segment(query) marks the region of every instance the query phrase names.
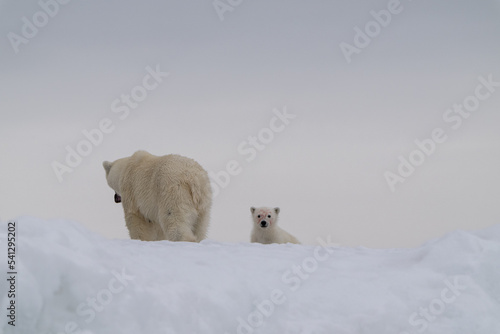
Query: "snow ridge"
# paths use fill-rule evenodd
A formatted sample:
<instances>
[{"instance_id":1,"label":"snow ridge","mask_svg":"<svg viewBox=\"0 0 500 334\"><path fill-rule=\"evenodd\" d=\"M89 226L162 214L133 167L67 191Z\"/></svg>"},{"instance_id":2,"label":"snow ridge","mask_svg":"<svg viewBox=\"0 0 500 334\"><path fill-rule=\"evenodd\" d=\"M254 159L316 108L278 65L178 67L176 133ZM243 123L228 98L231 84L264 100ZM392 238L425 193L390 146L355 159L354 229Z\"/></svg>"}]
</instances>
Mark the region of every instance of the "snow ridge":
<instances>
[{"instance_id":1,"label":"snow ridge","mask_svg":"<svg viewBox=\"0 0 500 334\"><path fill-rule=\"evenodd\" d=\"M485 334L500 333L500 224L478 232L457 231L413 249L395 249L383 250L329 246L329 239L323 240L317 246L237 243L223 243L207 240L200 243L146 242L131 240L109 240L89 231L76 222L60 220L44 220L32 217L22 217L17 220L17 245L18 281L16 298L17 316L15 328L7 324L8 288L5 279L0 284L1 323L0 333L79 334L196 333L356 333L411 334L416 333ZM0 244L5 245L7 240L7 223L0 223ZM3 273L7 272L6 261L1 261Z\"/></svg>"}]
</instances>

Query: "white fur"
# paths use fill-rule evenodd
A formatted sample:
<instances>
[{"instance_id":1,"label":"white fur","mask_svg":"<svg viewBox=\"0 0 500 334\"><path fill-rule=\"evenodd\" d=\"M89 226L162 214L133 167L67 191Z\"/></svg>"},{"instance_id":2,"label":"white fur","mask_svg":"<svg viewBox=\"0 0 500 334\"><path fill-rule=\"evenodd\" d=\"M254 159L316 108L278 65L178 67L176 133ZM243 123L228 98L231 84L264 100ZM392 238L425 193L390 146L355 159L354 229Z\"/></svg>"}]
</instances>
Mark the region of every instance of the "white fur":
<instances>
[{"instance_id":1,"label":"white fur","mask_svg":"<svg viewBox=\"0 0 500 334\"><path fill-rule=\"evenodd\" d=\"M280 243L278 244L287 243L301 244L294 236L293 236L278 226L278 221L280 209L279 208L259 207L260 208L251 207L250 210L252 214L253 226L251 237L251 242L255 242L265 244ZM262 227L261 224L264 220L266 227Z\"/></svg>"},{"instance_id":2,"label":"white fur","mask_svg":"<svg viewBox=\"0 0 500 334\"><path fill-rule=\"evenodd\" d=\"M162 240L198 242L205 238L209 223L209 218L212 199L212 193L207 172L194 160L177 155L155 156L145 151L138 151L131 156L111 162L103 162L108 184L121 198L125 215L126 225L132 239L138 239L147 241Z\"/></svg>"}]
</instances>

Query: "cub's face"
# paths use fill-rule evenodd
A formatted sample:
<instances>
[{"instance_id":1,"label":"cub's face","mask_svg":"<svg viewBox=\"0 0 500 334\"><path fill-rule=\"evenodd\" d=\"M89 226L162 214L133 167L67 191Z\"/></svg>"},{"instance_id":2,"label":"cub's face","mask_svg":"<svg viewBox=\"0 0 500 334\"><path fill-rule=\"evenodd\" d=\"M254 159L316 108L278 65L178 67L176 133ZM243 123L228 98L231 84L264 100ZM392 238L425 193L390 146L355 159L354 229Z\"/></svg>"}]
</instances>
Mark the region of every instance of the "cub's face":
<instances>
[{"instance_id":1,"label":"cub's face","mask_svg":"<svg viewBox=\"0 0 500 334\"><path fill-rule=\"evenodd\" d=\"M121 202L120 179L123 169L126 163L125 158L119 159L113 162L104 161L103 164L106 174L106 178L107 182L111 189L115 190L114 200L117 204Z\"/></svg>"},{"instance_id":2,"label":"cub's face","mask_svg":"<svg viewBox=\"0 0 500 334\"><path fill-rule=\"evenodd\" d=\"M258 207L260 208L251 207L250 209L255 227L264 229L268 228L277 224L277 221L280 210L278 207L273 208L265 207Z\"/></svg>"}]
</instances>

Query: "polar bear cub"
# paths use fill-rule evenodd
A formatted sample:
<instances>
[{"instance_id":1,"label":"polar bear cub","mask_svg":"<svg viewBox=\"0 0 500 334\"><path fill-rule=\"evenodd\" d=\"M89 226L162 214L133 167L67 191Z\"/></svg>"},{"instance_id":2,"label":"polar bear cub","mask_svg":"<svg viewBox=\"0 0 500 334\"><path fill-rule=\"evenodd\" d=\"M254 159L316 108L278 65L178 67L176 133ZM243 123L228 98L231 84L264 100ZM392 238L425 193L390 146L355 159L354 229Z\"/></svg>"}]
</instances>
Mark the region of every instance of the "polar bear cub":
<instances>
[{"instance_id":1,"label":"polar bear cub","mask_svg":"<svg viewBox=\"0 0 500 334\"><path fill-rule=\"evenodd\" d=\"M113 162L104 161L103 166L105 170L108 185L115 191L114 199L116 203L122 203L124 211L126 224L131 238L146 241L165 240L198 242L205 238L209 223L209 218L212 199L212 193L208 174L198 163L191 159L178 155L155 156L145 151L137 151L132 156L119 159Z\"/></svg>"},{"instance_id":2,"label":"polar bear cub","mask_svg":"<svg viewBox=\"0 0 500 334\"><path fill-rule=\"evenodd\" d=\"M279 207L272 208L266 207L258 207L260 208L251 207L250 210L252 214L253 222L253 230L251 236L251 242L255 242L265 244L280 243L278 244L287 243L301 244L294 236L277 226L280 209Z\"/></svg>"}]
</instances>

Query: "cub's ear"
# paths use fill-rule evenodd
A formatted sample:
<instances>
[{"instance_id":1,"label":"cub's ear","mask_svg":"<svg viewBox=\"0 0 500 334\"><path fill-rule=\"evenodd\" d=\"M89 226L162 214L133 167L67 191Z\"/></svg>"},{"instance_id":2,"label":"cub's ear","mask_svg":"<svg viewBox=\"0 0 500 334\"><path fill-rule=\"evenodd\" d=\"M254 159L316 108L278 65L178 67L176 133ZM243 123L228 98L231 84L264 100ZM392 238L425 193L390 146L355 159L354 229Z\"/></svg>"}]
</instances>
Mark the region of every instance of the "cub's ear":
<instances>
[{"instance_id":1,"label":"cub's ear","mask_svg":"<svg viewBox=\"0 0 500 334\"><path fill-rule=\"evenodd\" d=\"M256 208L255 207L251 207L250 210L252 214L255 212Z\"/></svg>"},{"instance_id":2,"label":"cub's ear","mask_svg":"<svg viewBox=\"0 0 500 334\"><path fill-rule=\"evenodd\" d=\"M280 208L279 207L275 207L274 210L277 215L279 214L280 210Z\"/></svg>"},{"instance_id":3,"label":"cub's ear","mask_svg":"<svg viewBox=\"0 0 500 334\"><path fill-rule=\"evenodd\" d=\"M110 170L112 166L112 163L108 161L104 161L103 164L104 170L105 168L106 175L108 175Z\"/></svg>"}]
</instances>

